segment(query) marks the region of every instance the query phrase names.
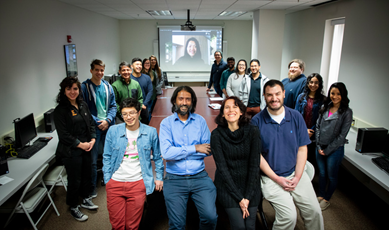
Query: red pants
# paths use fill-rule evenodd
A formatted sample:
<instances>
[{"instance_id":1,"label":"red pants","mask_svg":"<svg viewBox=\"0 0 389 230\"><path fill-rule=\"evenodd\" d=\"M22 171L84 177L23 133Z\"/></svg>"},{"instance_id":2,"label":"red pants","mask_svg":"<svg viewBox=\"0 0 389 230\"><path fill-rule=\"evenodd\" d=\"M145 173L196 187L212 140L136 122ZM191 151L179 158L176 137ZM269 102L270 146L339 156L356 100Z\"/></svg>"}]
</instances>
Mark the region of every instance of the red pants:
<instances>
[{"instance_id":1,"label":"red pants","mask_svg":"<svg viewBox=\"0 0 389 230\"><path fill-rule=\"evenodd\" d=\"M261 111L260 106L256 107L247 107L247 108L246 112L249 117L251 118Z\"/></svg>"},{"instance_id":2,"label":"red pants","mask_svg":"<svg viewBox=\"0 0 389 230\"><path fill-rule=\"evenodd\" d=\"M146 190L143 179L135 182L119 182L111 179L106 185L107 199L107 206L109 213L109 218L113 229L124 229L128 230L133 229L138 229L141 219L143 213L145 198L146 200Z\"/></svg>"}]
</instances>

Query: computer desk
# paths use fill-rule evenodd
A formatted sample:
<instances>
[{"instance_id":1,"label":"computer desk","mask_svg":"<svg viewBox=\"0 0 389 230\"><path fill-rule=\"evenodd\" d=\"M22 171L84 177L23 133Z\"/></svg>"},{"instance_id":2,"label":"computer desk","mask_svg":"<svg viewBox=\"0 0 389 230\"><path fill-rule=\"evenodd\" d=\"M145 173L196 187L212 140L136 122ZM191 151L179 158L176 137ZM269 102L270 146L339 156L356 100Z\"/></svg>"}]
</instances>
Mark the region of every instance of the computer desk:
<instances>
[{"instance_id":1,"label":"computer desk","mask_svg":"<svg viewBox=\"0 0 389 230\"><path fill-rule=\"evenodd\" d=\"M366 154L361 154L355 150L357 135L357 130L352 127L349 132L347 138L350 143L345 145L345 153L342 165L362 183L388 204L389 204L389 175L374 164L371 159L378 156L382 156L382 153Z\"/></svg>"},{"instance_id":2,"label":"computer desk","mask_svg":"<svg viewBox=\"0 0 389 230\"><path fill-rule=\"evenodd\" d=\"M8 163L9 173L0 177L6 176L14 180L1 186L0 187L0 206L6 201L21 188L34 176L44 164L48 163L55 157L55 153L58 143L58 137L56 131L50 133L38 133L38 137L34 138L31 143L39 137L46 137L50 136L53 137L48 143L45 147L28 159L14 158L8 158Z\"/></svg>"}]
</instances>

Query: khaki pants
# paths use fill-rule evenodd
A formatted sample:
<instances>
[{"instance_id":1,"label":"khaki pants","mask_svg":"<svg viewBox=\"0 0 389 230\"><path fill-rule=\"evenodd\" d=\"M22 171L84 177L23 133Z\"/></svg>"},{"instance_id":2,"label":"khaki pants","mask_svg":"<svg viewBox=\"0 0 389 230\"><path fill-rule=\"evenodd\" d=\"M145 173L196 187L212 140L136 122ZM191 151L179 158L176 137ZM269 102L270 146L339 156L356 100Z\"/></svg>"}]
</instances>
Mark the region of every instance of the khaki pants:
<instances>
[{"instance_id":1,"label":"khaki pants","mask_svg":"<svg viewBox=\"0 0 389 230\"><path fill-rule=\"evenodd\" d=\"M321 209L317 200L315 192L308 176L305 171L294 191L290 192L283 190L283 188L266 176L261 176L262 183L261 185L263 196L271 203L275 210L275 221L273 225L273 230L280 229L284 230L288 229L293 230L296 224L297 216L295 205L297 206L304 221L305 227L308 230L315 230L324 229L323 219ZM290 179L294 177L294 173L286 178Z\"/></svg>"}]
</instances>

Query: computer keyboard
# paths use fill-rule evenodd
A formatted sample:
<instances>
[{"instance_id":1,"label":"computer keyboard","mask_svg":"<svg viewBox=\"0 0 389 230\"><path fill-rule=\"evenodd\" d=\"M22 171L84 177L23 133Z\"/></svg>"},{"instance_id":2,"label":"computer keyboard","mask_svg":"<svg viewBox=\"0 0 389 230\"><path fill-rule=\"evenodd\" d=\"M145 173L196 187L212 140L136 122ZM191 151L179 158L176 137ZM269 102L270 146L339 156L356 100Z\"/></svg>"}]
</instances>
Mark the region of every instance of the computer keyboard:
<instances>
[{"instance_id":1,"label":"computer keyboard","mask_svg":"<svg viewBox=\"0 0 389 230\"><path fill-rule=\"evenodd\" d=\"M388 157L382 156L380 157L372 158L373 163L377 165L380 169L384 170L388 175L389 173L389 161Z\"/></svg>"},{"instance_id":2,"label":"computer keyboard","mask_svg":"<svg viewBox=\"0 0 389 230\"><path fill-rule=\"evenodd\" d=\"M43 141L40 141L38 140L34 142L33 145L26 147L18 151L18 153L17 157L20 158L28 159L40 150L47 145L47 142Z\"/></svg>"}]
</instances>

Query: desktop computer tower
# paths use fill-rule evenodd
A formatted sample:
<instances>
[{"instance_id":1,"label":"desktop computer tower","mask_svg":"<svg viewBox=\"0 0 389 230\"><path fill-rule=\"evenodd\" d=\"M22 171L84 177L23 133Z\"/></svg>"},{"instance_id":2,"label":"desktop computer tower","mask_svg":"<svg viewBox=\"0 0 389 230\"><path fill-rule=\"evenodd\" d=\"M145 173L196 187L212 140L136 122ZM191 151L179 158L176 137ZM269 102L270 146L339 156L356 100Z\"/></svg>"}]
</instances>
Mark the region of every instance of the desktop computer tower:
<instances>
[{"instance_id":1,"label":"desktop computer tower","mask_svg":"<svg viewBox=\"0 0 389 230\"><path fill-rule=\"evenodd\" d=\"M45 114L44 112L44 117L45 131L48 132L53 132L55 130L54 115L54 109L52 109L48 110Z\"/></svg>"},{"instance_id":2,"label":"desktop computer tower","mask_svg":"<svg viewBox=\"0 0 389 230\"><path fill-rule=\"evenodd\" d=\"M380 152L383 150L386 140L388 132L388 130L384 128L359 128L358 130L356 146L356 151L362 153L371 153Z\"/></svg>"}]
</instances>

